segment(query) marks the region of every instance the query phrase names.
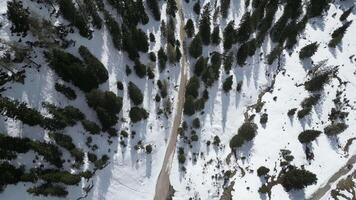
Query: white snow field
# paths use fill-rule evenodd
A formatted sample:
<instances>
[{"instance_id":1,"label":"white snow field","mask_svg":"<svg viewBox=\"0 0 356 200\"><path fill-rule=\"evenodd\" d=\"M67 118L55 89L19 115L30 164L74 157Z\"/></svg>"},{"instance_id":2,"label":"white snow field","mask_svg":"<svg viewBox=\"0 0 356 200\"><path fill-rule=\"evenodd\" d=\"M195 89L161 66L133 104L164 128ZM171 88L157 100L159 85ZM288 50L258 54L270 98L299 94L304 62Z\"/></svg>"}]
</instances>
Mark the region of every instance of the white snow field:
<instances>
[{"instance_id":1,"label":"white snow field","mask_svg":"<svg viewBox=\"0 0 356 200\"><path fill-rule=\"evenodd\" d=\"M267 35L261 49L257 50L254 56L248 58L247 63L243 68L234 65L229 75L221 68L219 78L209 90L209 99L205 106L204 112L196 114L192 117L183 116L184 121L190 122L198 116L201 126L197 131L199 138L190 148L178 135L176 151L183 146L187 159L183 165L178 163L177 152L173 158L173 163L170 172L170 181L175 191L172 199L177 200L197 199L208 200L221 199L224 189L233 182L232 199L268 199L269 196L257 192L264 180L257 176L256 170L262 165L271 169L270 174L277 175L280 171L281 149L288 149L294 157L292 164L298 167L302 166L317 175L317 183L299 191L286 192L280 184L272 188L271 199L283 200L288 199L298 200L311 198L314 192L328 183L329 179L356 153L356 141L350 145L348 152L342 150L350 138L356 137L356 111L349 107L345 108L349 113L346 123L350 126L336 138L331 138L322 133L311 145L315 160L307 161L304 146L298 140L299 133L307 129L323 130L328 124L328 119L339 84L338 80L334 79L324 87L320 101L314 106L311 114L300 120L296 116L290 117L286 113L293 108L301 108L300 103L311 94L299 85L307 81L307 74L314 64L326 59L327 66L339 66L338 76L349 83L342 87L342 96L350 100L351 106L356 106L356 60L349 57L356 54L356 8L347 19L354 21L348 29L340 45L333 49L328 47L332 32L343 24L338 20L343 11L356 4L355 0L348 0L330 4L327 15L310 20L292 52L284 50L280 62L276 61L271 65L267 64L265 58L274 46ZM114 127L118 130L136 131L135 139L126 139L127 148L122 146L118 137L109 138L108 134L92 135L93 143L98 146L97 155L107 154L110 158L109 163L104 169L96 171L94 177L88 181L82 179L80 186L67 186L69 194L65 199L76 199L85 194L84 188L93 184L92 189L84 199L103 200L146 200L154 198L157 178L161 170L171 130L179 87L180 73L179 63L167 66L166 70L160 73L156 65L154 80L140 79L133 72L131 76L125 75L125 66L134 64L125 53L115 49L107 27L103 26L102 30L95 30L91 40L82 37L76 32L67 37L76 41L76 45L66 50L74 55L79 56L77 49L81 45L86 46L105 66L109 73L108 81L100 85L100 89L112 91L123 98L123 108L119 118L129 119L130 100L127 93L127 85L130 80L138 85L144 95L143 107L149 112L149 118L133 125L129 120L121 121ZM6 90L1 95L27 103L30 107L40 110L42 114L48 115L42 106L42 102L46 101L62 107L69 105L79 108L89 120L99 123L94 110L87 105L84 93L70 83L62 81L43 58L42 48L34 48L37 63L43 65L38 70L34 67L26 69L25 84L10 82L5 85ZM42 141L49 141L48 132L38 126L31 127L18 120L0 116L0 132L16 137L27 137ZM245 144L237 150L237 160L231 153L229 142L245 120L245 113L256 114L255 122L258 126L257 135L252 141ZM8 185L4 191L0 193L0 200L59 199L54 197L34 196L25 191L34 184L21 182L15 185ZM160 79L168 79L169 95L172 105L172 112L168 117L156 114L162 105L155 102L155 96L159 91L156 82ZM214 19L214 23L220 24L221 33L228 22L234 18L236 28L246 8L244 0L231 0L228 19ZM160 31L160 21L155 21L149 13L150 19L148 24L139 26L147 33L154 33L157 43L150 43L149 50L157 52L165 43ZM0 20L2 24L0 31L0 39L7 41L18 41L19 37L10 33L10 23L5 15L7 0L0 0ZM88 153L89 149L85 143L87 135L79 122L74 127L67 127L63 132L71 136L76 146ZM33 151L20 155L10 163L18 166L22 164L26 166L50 165L45 161L38 163L32 163L35 156ZM301 47L316 41L320 44L318 51L309 59L302 61L298 58ZM72 87L78 96L76 100L70 101L54 89L56 81ZM34 1L23 1L25 7L30 7L32 14L49 17L49 10ZM190 18L197 23L199 19L191 10L196 1L181 1L186 22ZM247 107L256 104L261 92L271 86L272 90L264 94L261 99L265 103L261 112L257 113ZM234 75L232 90L226 94L222 88L222 83L230 74ZM144 144L153 144L153 152L147 155L144 149L135 150L135 146L140 140ZM205 46L203 54L207 56L214 51L223 52L222 42L219 46ZM205 144L212 139L218 135L222 144L218 147ZM162 12L161 20L166 19L166 1L159 1ZM223 177L226 170L237 171L227 183ZM264 125L259 124L261 113L268 113L268 122ZM188 77L192 76L194 59L188 59ZM50 17L52 23L64 23L64 18ZM124 92L117 90L117 81L122 81L124 85ZM235 91L238 81L243 81L241 92ZM201 0L202 5L215 2L219 5L220 1ZM92 169L86 157L83 169ZM148 56L142 54L141 63L149 62ZM106 8L116 17L116 11L106 4ZM63 168L74 172L69 163L65 163ZM29 34L22 41L31 41L33 35ZM320 199L331 199L329 191ZM279 8L276 18L280 16L283 11ZM337 182L333 182L331 188L335 187ZM178 22L175 29L180 29ZM230 156L230 163L225 161ZM179 31L175 31L178 39ZM64 155L70 157L68 153Z\"/></svg>"}]
</instances>

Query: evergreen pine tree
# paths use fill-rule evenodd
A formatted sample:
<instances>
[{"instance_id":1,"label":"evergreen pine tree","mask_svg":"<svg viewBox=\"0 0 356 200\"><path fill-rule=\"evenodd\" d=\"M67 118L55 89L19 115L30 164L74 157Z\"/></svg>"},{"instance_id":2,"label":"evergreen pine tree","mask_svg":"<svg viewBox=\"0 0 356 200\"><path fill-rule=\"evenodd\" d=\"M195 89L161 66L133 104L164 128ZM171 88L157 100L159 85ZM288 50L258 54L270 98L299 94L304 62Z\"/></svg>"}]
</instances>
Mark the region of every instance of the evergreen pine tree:
<instances>
[{"instance_id":1,"label":"evergreen pine tree","mask_svg":"<svg viewBox=\"0 0 356 200\"><path fill-rule=\"evenodd\" d=\"M198 58L202 53L202 42L199 32L194 38L191 43L189 49L189 54L194 58Z\"/></svg>"},{"instance_id":2,"label":"evergreen pine tree","mask_svg":"<svg viewBox=\"0 0 356 200\"><path fill-rule=\"evenodd\" d=\"M210 38L211 30L210 26L211 24L210 19L211 21L210 12L210 3L208 3L204 6L203 11L200 17L199 28L199 30L203 44L205 45L209 45L210 43Z\"/></svg>"},{"instance_id":3,"label":"evergreen pine tree","mask_svg":"<svg viewBox=\"0 0 356 200\"><path fill-rule=\"evenodd\" d=\"M195 34L194 23L191 19L189 19L186 24L184 28L185 28L185 32L186 32L188 38L192 38L194 35Z\"/></svg>"},{"instance_id":4,"label":"evergreen pine tree","mask_svg":"<svg viewBox=\"0 0 356 200\"><path fill-rule=\"evenodd\" d=\"M161 16L159 5L157 1L158 0L147 0L147 4L152 13L153 16L156 21L160 21L160 14Z\"/></svg>"}]
</instances>

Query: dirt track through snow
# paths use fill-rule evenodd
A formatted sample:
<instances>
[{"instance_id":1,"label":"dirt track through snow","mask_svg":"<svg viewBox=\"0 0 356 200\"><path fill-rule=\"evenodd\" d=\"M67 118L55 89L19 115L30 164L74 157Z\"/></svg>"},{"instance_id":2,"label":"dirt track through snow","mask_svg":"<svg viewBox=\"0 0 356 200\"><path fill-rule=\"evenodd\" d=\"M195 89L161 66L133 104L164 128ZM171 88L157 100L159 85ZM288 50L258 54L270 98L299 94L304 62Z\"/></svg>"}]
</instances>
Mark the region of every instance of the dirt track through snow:
<instances>
[{"instance_id":1,"label":"dirt track through snow","mask_svg":"<svg viewBox=\"0 0 356 200\"><path fill-rule=\"evenodd\" d=\"M177 100L176 101L176 108L172 126L168 145L166 151L162 167L156 183L156 186L154 200L166 200L169 194L170 181L169 177L177 142L178 129L180 125L182 119L183 107L185 99L185 89L187 81L187 76L186 67L187 63L185 49L185 45L184 17L181 0L176 0L178 9L177 21L179 22L179 38L181 46L182 57L180 63L180 69L181 67L180 76L180 81Z\"/></svg>"}]
</instances>

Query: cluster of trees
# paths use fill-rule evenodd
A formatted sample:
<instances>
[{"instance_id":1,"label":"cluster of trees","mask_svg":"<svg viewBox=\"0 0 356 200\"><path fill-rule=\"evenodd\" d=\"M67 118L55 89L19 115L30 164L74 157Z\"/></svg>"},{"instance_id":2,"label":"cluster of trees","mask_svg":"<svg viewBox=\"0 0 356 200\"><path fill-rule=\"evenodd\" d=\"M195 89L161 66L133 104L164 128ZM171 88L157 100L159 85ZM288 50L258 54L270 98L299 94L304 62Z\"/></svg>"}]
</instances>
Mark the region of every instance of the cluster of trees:
<instances>
[{"instance_id":1,"label":"cluster of trees","mask_svg":"<svg viewBox=\"0 0 356 200\"><path fill-rule=\"evenodd\" d=\"M303 189L308 186L316 183L317 182L317 178L315 174L304 169L300 169L296 167L292 166L289 166L289 167L286 171L282 173L281 178L280 176L282 186L284 187L286 191L289 191L295 189Z\"/></svg>"},{"instance_id":2,"label":"cluster of trees","mask_svg":"<svg viewBox=\"0 0 356 200\"><path fill-rule=\"evenodd\" d=\"M238 148L240 147L246 142L250 141L256 136L257 132L257 126L255 123L251 122L246 122L242 124L242 126L238 129L238 133L234 136L231 139L229 144L232 151L234 151Z\"/></svg>"},{"instance_id":3,"label":"cluster of trees","mask_svg":"<svg viewBox=\"0 0 356 200\"><path fill-rule=\"evenodd\" d=\"M30 150L32 150L43 156L45 160L57 167L62 167L63 161L64 160L61 160L62 153L59 149L58 147L53 144L42 142L37 141L33 141L27 138L19 138L7 136L0 134L0 149L17 153L25 153L29 151ZM5 151L0 151L3 152Z\"/></svg>"},{"instance_id":4,"label":"cluster of trees","mask_svg":"<svg viewBox=\"0 0 356 200\"><path fill-rule=\"evenodd\" d=\"M101 130L100 126L94 122L93 122L85 119L81 121L83 128L91 134L96 135L94 134L99 134Z\"/></svg>"},{"instance_id":5,"label":"cluster of trees","mask_svg":"<svg viewBox=\"0 0 356 200\"><path fill-rule=\"evenodd\" d=\"M26 103L20 103L20 102L16 100L12 100L7 97L0 97L0 113L5 116L15 119L17 119L30 126L41 125L43 125L44 117L36 110L27 106Z\"/></svg>"},{"instance_id":6,"label":"cluster of trees","mask_svg":"<svg viewBox=\"0 0 356 200\"><path fill-rule=\"evenodd\" d=\"M65 149L70 152L70 154L74 157L76 162L80 164L79 165L83 164L84 154L84 152L80 149L76 148L76 147L73 142L71 136L56 132L51 132L53 133L49 133L49 135L56 143L57 144Z\"/></svg>"},{"instance_id":7,"label":"cluster of trees","mask_svg":"<svg viewBox=\"0 0 356 200\"><path fill-rule=\"evenodd\" d=\"M129 116L131 120L131 122L135 123L148 118L149 114L145 109L140 107L134 106L133 108L132 106L129 112Z\"/></svg>"},{"instance_id":8,"label":"cluster of trees","mask_svg":"<svg viewBox=\"0 0 356 200\"><path fill-rule=\"evenodd\" d=\"M343 122L336 122L334 123L333 123L329 125L324 128L324 133L328 136L335 136L345 131L348 127L348 125Z\"/></svg>"},{"instance_id":9,"label":"cluster of trees","mask_svg":"<svg viewBox=\"0 0 356 200\"><path fill-rule=\"evenodd\" d=\"M49 183L44 183L38 186L34 186L28 189L27 192L32 194L36 196L40 196L41 195L46 197L49 196L61 197L65 197L68 195L68 191L63 186L55 184Z\"/></svg>"},{"instance_id":10,"label":"cluster of trees","mask_svg":"<svg viewBox=\"0 0 356 200\"><path fill-rule=\"evenodd\" d=\"M104 82L108 79L108 73L106 69L102 63L93 55L90 52L86 47L82 46L79 48L79 52L82 57L84 61L83 61L71 54L58 49L53 49L47 52L45 52L45 56L48 62L50 67L55 70L55 71L64 81L71 82L82 90L88 92L93 89L98 87L98 85Z\"/></svg>"},{"instance_id":11,"label":"cluster of trees","mask_svg":"<svg viewBox=\"0 0 356 200\"><path fill-rule=\"evenodd\" d=\"M43 102L42 104L44 108L46 108L48 112L52 115L52 118L48 118L44 119L44 122L49 129L54 130L63 129L68 126L73 126L79 121L84 119L85 117L83 113L78 109L72 106L67 106L63 108L56 107L56 106L47 102Z\"/></svg>"},{"instance_id":12,"label":"cluster of trees","mask_svg":"<svg viewBox=\"0 0 356 200\"><path fill-rule=\"evenodd\" d=\"M122 107L122 97L120 97L116 96L113 92L109 91L103 91L96 89L95 89L90 92L86 94L87 102L89 106L93 108L96 112L99 120L101 123L103 130L105 131L117 123L118 119L118 118L117 114L121 111Z\"/></svg>"},{"instance_id":13,"label":"cluster of trees","mask_svg":"<svg viewBox=\"0 0 356 200\"><path fill-rule=\"evenodd\" d=\"M301 105L302 109L298 111L297 115L299 119L301 119L305 117L306 115L310 114L311 111L313 106L317 104L320 99L320 95L312 95L304 99L301 103Z\"/></svg>"},{"instance_id":14,"label":"cluster of trees","mask_svg":"<svg viewBox=\"0 0 356 200\"><path fill-rule=\"evenodd\" d=\"M56 83L55 86L56 91L60 92L61 93L70 100L75 100L77 96L75 92L72 88L69 87L64 85L65 84Z\"/></svg>"},{"instance_id":15,"label":"cluster of trees","mask_svg":"<svg viewBox=\"0 0 356 200\"><path fill-rule=\"evenodd\" d=\"M337 69L335 68L329 67L331 68L324 68L326 69L321 68L317 68L311 75L310 79L308 80L304 83L304 87L307 91L314 92L322 90L325 84L329 82L331 78L335 75Z\"/></svg>"},{"instance_id":16,"label":"cluster of trees","mask_svg":"<svg viewBox=\"0 0 356 200\"><path fill-rule=\"evenodd\" d=\"M73 0L60 0L59 2L58 0L59 8L59 9L65 20L66 19L67 20L76 27L78 28L80 35L87 38L91 38L92 36L92 30L91 32L90 27L88 24L88 20L82 10L77 9L72 1Z\"/></svg>"},{"instance_id":17,"label":"cluster of trees","mask_svg":"<svg viewBox=\"0 0 356 200\"><path fill-rule=\"evenodd\" d=\"M25 36L30 27L29 24L29 10L24 8L22 2L17 0L7 1L7 15L8 19L12 22L11 31L14 33L21 33Z\"/></svg>"}]
</instances>

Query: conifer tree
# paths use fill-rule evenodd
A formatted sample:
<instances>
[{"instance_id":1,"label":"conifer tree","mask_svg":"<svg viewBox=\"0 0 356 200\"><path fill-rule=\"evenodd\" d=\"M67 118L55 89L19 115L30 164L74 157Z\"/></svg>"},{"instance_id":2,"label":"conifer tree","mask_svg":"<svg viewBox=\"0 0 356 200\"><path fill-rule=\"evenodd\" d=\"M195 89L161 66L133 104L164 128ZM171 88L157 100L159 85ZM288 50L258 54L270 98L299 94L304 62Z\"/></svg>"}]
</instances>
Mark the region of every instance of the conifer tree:
<instances>
[{"instance_id":1,"label":"conifer tree","mask_svg":"<svg viewBox=\"0 0 356 200\"><path fill-rule=\"evenodd\" d=\"M230 1L232 0L221 0L221 6L220 4L221 11L220 9L221 13L221 14L223 18L227 18L229 7L230 9Z\"/></svg>"},{"instance_id":2,"label":"conifer tree","mask_svg":"<svg viewBox=\"0 0 356 200\"><path fill-rule=\"evenodd\" d=\"M189 54L194 58L198 58L202 53L202 42L199 32L194 38L191 43L189 49Z\"/></svg>"},{"instance_id":3,"label":"conifer tree","mask_svg":"<svg viewBox=\"0 0 356 200\"><path fill-rule=\"evenodd\" d=\"M213 31L211 37L212 42L214 45L218 45L219 44L221 40L220 35L220 29L218 25L213 29Z\"/></svg>"},{"instance_id":4,"label":"conifer tree","mask_svg":"<svg viewBox=\"0 0 356 200\"><path fill-rule=\"evenodd\" d=\"M318 48L319 44L317 42L313 42L315 43L312 43L303 47L300 52L299 54L299 58L301 59L308 58L314 55Z\"/></svg>"},{"instance_id":5,"label":"conifer tree","mask_svg":"<svg viewBox=\"0 0 356 200\"><path fill-rule=\"evenodd\" d=\"M26 34L26 33L29 29L29 11L23 7L22 3L21 1L13 0L7 2L7 14L8 18L12 23L11 32Z\"/></svg>"},{"instance_id":6,"label":"conifer tree","mask_svg":"<svg viewBox=\"0 0 356 200\"><path fill-rule=\"evenodd\" d=\"M175 15L178 9L176 4L176 0L167 0L167 4L166 13L171 16L174 17L175 17Z\"/></svg>"},{"instance_id":7,"label":"conifer tree","mask_svg":"<svg viewBox=\"0 0 356 200\"><path fill-rule=\"evenodd\" d=\"M158 2L156 1L158 0L147 0L147 4L152 13L153 16L156 21L160 21L160 15L161 15Z\"/></svg>"},{"instance_id":8,"label":"conifer tree","mask_svg":"<svg viewBox=\"0 0 356 200\"><path fill-rule=\"evenodd\" d=\"M234 21L230 21L226 27L225 28L223 34L223 42L224 50L228 50L231 49L232 45L236 43L236 31L234 27Z\"/></svg>"},{"instance_id":9,"label":"conifer tree","mask_svg":"<svg viewBox=\"0 0 356 200\"><path fill-rule=\"evenodd\" d=\"M194 35L195 31L194 26L194 22L190 19L189 19L186 24L184 28L185 28L185 32L186 32L188 38L192 38Z\"/></svg>"},{"instance_id":10,"label":"conifer tree","mask_svg":"<svg viewBox=\"0 0 356 200\"><path fill-rule=\"evenodd\" d=\"M210 19L211 21L210 12L210 3L208 3L204 6L203 11L200 17L199 27L199 31L201 36L202 41L204 45L208 45L210 44L210 40L211 28L210 29L211 24Z\"/></svg>"}]
</instances>

